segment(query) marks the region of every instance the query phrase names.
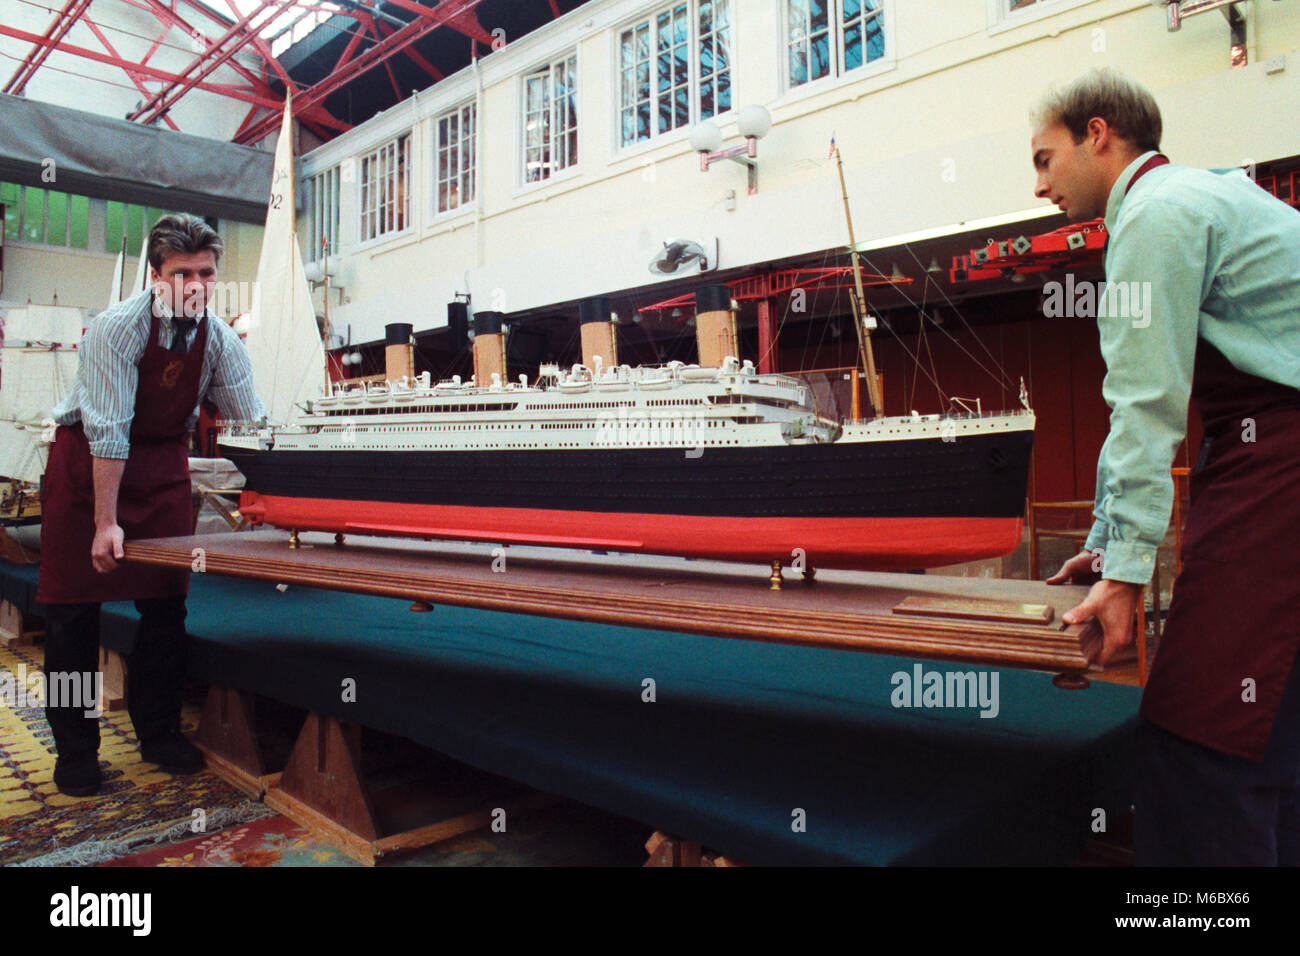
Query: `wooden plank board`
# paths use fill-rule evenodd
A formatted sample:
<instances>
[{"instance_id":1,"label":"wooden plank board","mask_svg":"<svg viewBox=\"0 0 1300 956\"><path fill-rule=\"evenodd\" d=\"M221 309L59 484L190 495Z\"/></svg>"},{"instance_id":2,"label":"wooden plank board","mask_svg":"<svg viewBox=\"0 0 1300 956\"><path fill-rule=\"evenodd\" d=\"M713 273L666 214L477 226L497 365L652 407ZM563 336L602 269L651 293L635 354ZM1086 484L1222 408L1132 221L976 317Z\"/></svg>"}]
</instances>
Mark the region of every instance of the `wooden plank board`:
<instances>
[{"instance_id":1,"label":"wooden plank board","mask_svg":"<svg viewBox=\"0 0 1300 956\"><path fill-rule=\"evenodd\" d=\"M302 534L303 547L291 550L284 532L264 531L127 542L126 561L190 569L200 551L205 572L293 585L492 610L695 633L721 637L1075 673L1086 671L1100 648L1100 635L1094 624L1063 626L1054 609L1081 603L1087 589L1034 582L872 572L821 576L812 586L789 580L781 591L768 589L768 569L730 566L706 572L594 559L511 557L503 570L481 555L457 554L418 542L372 540L336 546L328 534ZM1044 610L1010 615L929 615L894 612L911 599L914 606L1041 606Z\"/></svg>"},{"instance_id":2,"label":"wooden plank board","mask_svg":"<svg viewBox=\"0 0 1300 956\"><path fill-rule=\"evenodd\" d=\"M1055 607L1045 604L1031 604L1014 602L914 595L904 599L891 610L896 613L958 619L1048 625L1055 616Z\"/></svg>"}]
</instances>

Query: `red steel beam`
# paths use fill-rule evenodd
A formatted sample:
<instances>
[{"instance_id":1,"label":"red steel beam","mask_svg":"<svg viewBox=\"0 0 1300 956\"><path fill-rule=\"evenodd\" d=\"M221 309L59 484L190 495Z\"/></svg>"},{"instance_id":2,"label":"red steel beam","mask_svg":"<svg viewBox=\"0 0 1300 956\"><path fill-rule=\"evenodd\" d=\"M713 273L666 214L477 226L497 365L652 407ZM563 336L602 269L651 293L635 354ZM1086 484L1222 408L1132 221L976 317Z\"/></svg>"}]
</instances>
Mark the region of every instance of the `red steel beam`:
<instances>
[{"instance_id":1,"label":"red steel beam","mask_svg":"<svg viewBox=\"0 0 1300 956\"><path fill-rule=\"evenodd\" d=\"M40 38L40 43L31 51L5 86L3 92L18 95L22 92L27 82L53 50L72 28L84 13L92 0L67 0L66 4Z\"/></svg>"},{"instance_id":2,"label":"red steel beam","mask_svg":"<svg viewBox=\"0 0 1300 956\"><path fill-rule=\"evenodd\" d=\"M341 69L295 96L295 104L306 108L323 102L325 98L351 81L453 19L477 7L481 0L447 0L431 13L432 17L420 17L357 56ZM270 116L242 134L235 142L243 143L256 142L273 130L280 121L277 117Z\"/></svg>"},{"instance_id":3,"label":"red steel beam","mask_svg":"<svg viewBox=\"0 0 1300 956\"><path fill-rule=\"evenodd\" d=\"M131 120L142 119L145 123L156 118L172 106L179 98L220 67L250 42L253 31L245 31L251 21L278 2L278 0L258 0L257 6L231 26L186 68L181 73L182 80L173 83L150 98L143 106L129 114L127 118ZM233 39L237 42L227 47L228 42ZM198 74L190 76L196 69Z\"/></svg>"},{"instance_id":4,"label":"red steel beam","mask_svg":"<svg viewBox=\"0 0 1300 956\"><path fill-rule=\"evenodd\" d=\"M110 54L120 58L120 54L95 23L87 18L85 22L87 26L95 35ZM151 93L144 85L138 73L130 68L125 71L139 91L147 97ZM174 130L179 131L179 127L169 116L164 118L168 125ZM142 63L147 61L157 47L156 42L147 55L143 58Z\"/></svg>"},{"instance_id":5,"label":"red steel beam","mask_svg":"<svg viewBox=\"0 0 1300 956\"><path fill-rule=\"evenodd\" d=\"M446 25L471 38L491 46L493 38L484 28L472 9L447 18L443 21ZM385 0L390 4L428 18L436 18L439 14L439 9L428 7L414 0Z\"/></svg>"},{"instance_id":6,"label":"red steel beam","mask_svg":"<svg viewBox=\"0 0 1300 956\"><path fill-rule=\"evenodd\" d=\"M190 37L210 44L208 37L201 31L160 0L146 0L142 3L137 0L122 0L151 13L163 24L182 30ZM246 79L260 92L272 97L276 95L265 82L248 68L236 62L227 64ZM215 15L200 6L209 17Z\"/></svg>"},{"instance_id":7,"label":"red steel beam","mask_svg":"<svg viewBox=\"0 0 1300 956\"><path fill-rule=\"evenodd\" d=\"M436 81L440 81L445 78L445 74L432 64L414 49L408 47L401 52L414 62L432 78ZM376 27L383 32L385 36L391 35L394 30L390 25L381 21L376 21Z\"/></svg>"},{"instance_id":8,"label":"red steel beam","mask_svg":"<svg viewBox=\"0 0 1300 956\"><path fill-rule=\"evenodd\" d=\"M180 82L183 78L176 74L143 64L129 62L108 54L64 42L57 45L59 52L70 54L125 70L133 70L144 76L173 83ZM249 103L253 103L282 111L284 99L260 95L255 92L227 84L200 82L195 87ZM51 45L47 39L30 32L0 24L0 35L43 45Z\"/></svg>"}]
</instances>

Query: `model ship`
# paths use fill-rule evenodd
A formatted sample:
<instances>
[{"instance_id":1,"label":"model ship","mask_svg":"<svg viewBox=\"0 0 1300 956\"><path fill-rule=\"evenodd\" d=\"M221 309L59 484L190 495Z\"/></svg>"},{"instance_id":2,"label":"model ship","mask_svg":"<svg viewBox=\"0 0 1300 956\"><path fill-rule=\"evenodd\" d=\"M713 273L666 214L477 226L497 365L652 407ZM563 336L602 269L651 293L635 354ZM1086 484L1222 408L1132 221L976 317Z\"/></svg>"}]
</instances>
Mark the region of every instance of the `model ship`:
<instances>
[{"instance_id":1,"label":"model ship","mask_svg":"<svg viewBox=\"0 0 1300 956\"><path fill-rule=\"evenodd\" d=\"M433 382L428 374L414 375L410 324L388 325L385 382L326 384L323 349L293 232L292 201L271 204L248 345L270 425L226 428L218 446L247 479L239 510L252 524L311 531L523 544L787 564L807 568L916 569L1008 554L1020 543L1035 418L1029 407L1009 412L882 417L876 388L870 396L877 418L841 423L818 414L809 386L788 375L760 373L739 355L730 289L706 285L696 292L698 363L632 367L617 361L616 327L605 299L586 300L580 313L583 361L568 368L544 364L535 380L507 378L501 313L474 314L473 378ZM276 182L291 189L288 111L277 153ZM854 306L861 342L861 280ZM867 352L868 387L875 385L874 364Z\"/></svg>"}]
</instances>

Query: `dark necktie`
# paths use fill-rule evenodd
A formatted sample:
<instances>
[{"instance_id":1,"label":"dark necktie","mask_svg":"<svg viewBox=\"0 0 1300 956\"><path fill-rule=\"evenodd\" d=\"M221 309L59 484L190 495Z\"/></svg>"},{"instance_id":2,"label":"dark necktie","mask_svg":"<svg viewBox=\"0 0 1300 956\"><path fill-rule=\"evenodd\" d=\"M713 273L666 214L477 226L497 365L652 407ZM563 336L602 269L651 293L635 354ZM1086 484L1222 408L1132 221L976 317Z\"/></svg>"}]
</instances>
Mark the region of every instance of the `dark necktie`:
<instances>
[{"instance_id":1,"label":"dark necktie","mask_svg":"<svg viewBox=\"0 0 1300 956\"><path fill-rule=\"evenodd\" d=\"M190 332L197 326L197 319L173 318L173 340L170 347L171 352L183 355L188 351L188 340Z\"/></svg>"}]
</instances>

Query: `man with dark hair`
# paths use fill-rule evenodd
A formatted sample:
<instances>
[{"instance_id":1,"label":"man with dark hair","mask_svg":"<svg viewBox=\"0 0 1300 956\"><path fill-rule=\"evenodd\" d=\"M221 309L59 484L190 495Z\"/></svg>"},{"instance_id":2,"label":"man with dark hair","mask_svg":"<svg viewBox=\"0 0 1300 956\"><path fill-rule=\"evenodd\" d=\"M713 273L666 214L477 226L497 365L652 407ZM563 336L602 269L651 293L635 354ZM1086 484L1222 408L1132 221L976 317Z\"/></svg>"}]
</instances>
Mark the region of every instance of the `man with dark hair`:
<instances>
[{"instance_id":1,"label":"man with dark hair","mask_svg":"<svg viewBox=\"0 0 1300 956\"><path fill-rule=\"evenodd\" d=\"M42 545L37 600L47 606L45 671L52 685L63 674L65 687L78 685L69 675L92 675L97 669L100 602L133 599L141 616L129 662L128 710L145 760L173 773L194 773L204 765L200 754L180 733L180 693L186 665L185 599L189 572L122 564L124 539L191 535L193 529L188 453L200 401L209 397L228 421L257 421L266 414L253 388L250 359L235 331L206 311L215 286L221 239L201 218L179 214L162 217L152 228L147 246L152 287L98 315L88 326L79 348L80 364L71 393L52 413L58 426L42 487ZM99 727L88 700L50 699L46 711L58 752L54 780L61 792L79 797L96 793L102 781L98 763Z\"/></svg>"},{"instance_id":2,"label":"man with dark hair","mask_svg":"<svg viewBox=\"0 0 1300 956\"><path fill-rule=\"evenodd\" d=\"M1104 631L1103 663L1131 640L1135 609L1169 524L1173 491L1170 465L1185 435L1189 398L1195 402L1206 433L1190 483L1192 502L1169 616L1142 699L1135 818L1135 856L1141 865L1300 865L1300 626L1300 566L1294 546L1300 538L1300 215L1235 170L1209 171L1174 165L1158 152L1161 115L1150 93L1110 71L1093 71L1046 100L1037 113L1031 144L1039 197L1051 199L1074 222L1105 216L1108 239L1098 321L1107 370L1102 393L1113 412L1098 462L1093 525L1083 552L1066 563L1048 583L1093 583L1085 601L1063 617L1072 623L1096 617ZM1142 308L1115 308L1126 299Z\"/></svg>"}]
</instances>

